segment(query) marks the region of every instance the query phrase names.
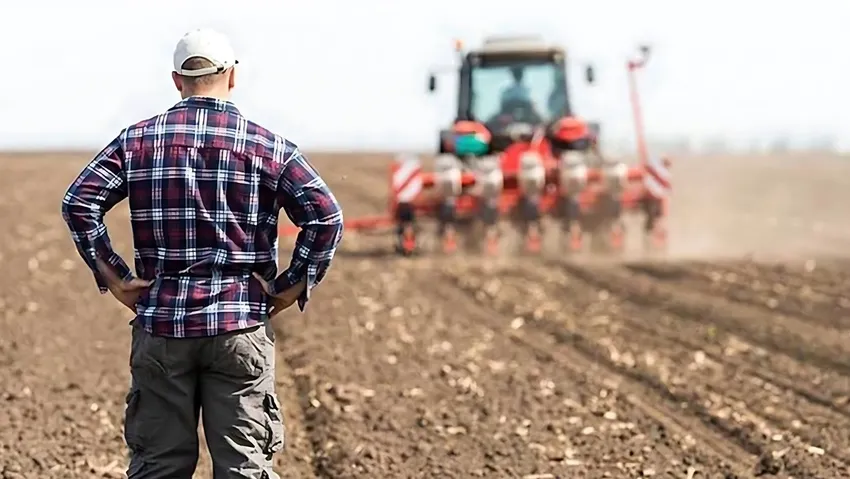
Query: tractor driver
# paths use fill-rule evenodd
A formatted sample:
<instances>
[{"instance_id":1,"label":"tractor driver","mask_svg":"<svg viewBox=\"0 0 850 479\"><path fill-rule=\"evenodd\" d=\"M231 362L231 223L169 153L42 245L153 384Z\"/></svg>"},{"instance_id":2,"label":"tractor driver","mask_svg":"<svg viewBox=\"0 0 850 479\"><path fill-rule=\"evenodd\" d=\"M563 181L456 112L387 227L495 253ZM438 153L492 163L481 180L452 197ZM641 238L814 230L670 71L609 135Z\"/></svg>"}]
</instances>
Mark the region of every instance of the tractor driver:
<instances>
[{"instance_id":1,"label":"tractor driver","mask_svg":"<svg viewBox=\"0 0 850 479\"><path fill-rule=\"evenodd\" d=\"M501 94L501 104L504 105L507 103L515 101L523 101L531 103L531 95L529 89L522 82L524 74L524 68L520 66L515 66L510 69L514 82L503 90Z\"/></svg>"},{"instance_id":2,"label":"tractor driver","mask_svg":"<svg viewBox=\"0 0 850 479\"><path fill-rule=\"evenodd\" d=\"M508 114L514 116L513 121L522 121L532 123L539 123L541 119L536 111L536 109L531 97L531 93L528 87L522 83L524 74L524 67L520 66L513 66L510 70L514 82L503 90L500 97L500 115ZM517 118L515 113L520 113L523 117Z\"/></svg>"}]
</instances>

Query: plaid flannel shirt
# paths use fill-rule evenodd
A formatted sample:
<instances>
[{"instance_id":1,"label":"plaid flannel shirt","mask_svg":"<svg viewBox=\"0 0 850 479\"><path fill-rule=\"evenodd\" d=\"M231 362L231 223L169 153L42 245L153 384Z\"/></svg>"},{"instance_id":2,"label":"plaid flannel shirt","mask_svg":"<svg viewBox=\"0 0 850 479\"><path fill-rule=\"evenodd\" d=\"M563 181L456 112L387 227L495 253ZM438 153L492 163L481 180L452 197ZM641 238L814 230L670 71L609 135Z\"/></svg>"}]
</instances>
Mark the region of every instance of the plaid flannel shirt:
<instances>
[{"instance_id":1,"label":"plaid flannel shirt","mask_svg":"<svg viewBox=\"0 0 850 479\"><path fill-rule=\"evenodd\" d=\"M96 267L96 257L108 263L126 280L134 276L125 262L113 251L103 218L105 213L122 200L128 197L134 242L136 274L142 279L154 281L136 305L136 321L151 334L170 337L205 337L248 328L267 318L268 298L251 273L257 272L272 284L273 293L280 292L307 277L307 289L297 301L302 312L312 290L323 278L343 234L342 211L331 191L295 145L244 118L232 103L205 97L189 97L162 114L129 127L96 156L69 187L62 204L62 212L79 253L93 273L102 294L108 286ZM278 215L281 208L300 230L289 267L278 276Z\"/></svg>"}]
</instances>

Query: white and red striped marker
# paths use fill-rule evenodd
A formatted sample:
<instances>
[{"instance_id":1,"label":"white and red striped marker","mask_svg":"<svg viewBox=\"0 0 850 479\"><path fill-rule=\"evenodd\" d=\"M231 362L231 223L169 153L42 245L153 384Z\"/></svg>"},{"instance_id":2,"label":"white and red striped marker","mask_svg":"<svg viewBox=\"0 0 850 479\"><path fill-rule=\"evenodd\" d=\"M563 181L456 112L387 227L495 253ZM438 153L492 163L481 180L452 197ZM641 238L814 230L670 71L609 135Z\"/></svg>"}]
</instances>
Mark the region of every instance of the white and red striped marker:
<instances>
[{"instance_id":1,"label":"white and red striped marker","mask_svg":"<svg viewBox=\"0 0 850 479\"><path fill-rule=\"evenodd\" d=\"M423 188L422 168L419 159L412 155L399 155L396 159L393 165L391 183L393 195L397 202L402 203L412 202L421 192Z\"/></svg>"},{"instance_id":2,"label":"white and red striped marker","mask_svg":"<svg viewBox=\"0 0 850 479\"><path fill-rule=\"evenodd\" d=\"M643 176L643 183L645 188L652 197L659 200L669 197L671 189L671 180L672 176L669 167L669 160L660 158L655 156L649 156L644 166L645 172Z\"/></svg>"}]
</instances>

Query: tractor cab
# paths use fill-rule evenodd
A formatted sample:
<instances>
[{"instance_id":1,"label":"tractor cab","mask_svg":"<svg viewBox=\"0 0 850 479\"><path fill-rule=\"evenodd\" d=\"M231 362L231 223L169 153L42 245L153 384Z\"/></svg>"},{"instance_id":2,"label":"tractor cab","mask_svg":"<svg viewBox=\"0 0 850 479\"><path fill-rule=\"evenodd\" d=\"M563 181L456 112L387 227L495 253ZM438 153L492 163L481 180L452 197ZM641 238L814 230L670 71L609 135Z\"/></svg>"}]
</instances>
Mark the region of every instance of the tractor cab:
<instances>
[{"instance_id":1,"label":"tractor cab","mask_svg":"<svg viewBox=\"0 0 850 479\"><path fill-rule=\"evenodd\" d=\"M569 93L567 75L567 55L563 48L549 44L537 37L512 37L501 36L487 38L480 49L464 52L460 43L456 47L460 60L456 122L469 121L483 124L492 136L491 151L501 151L517 139L531 135L537 127L546 126L573 113ZM441 133L440 152L447 151L445 139L451 135L446 132ZM587 66L585 73L586 81L592 84L594 75L592 67ZM429 91L434 92L437 87L436 77L432 74L429 80Z\"/></svg>"}]
</instances>

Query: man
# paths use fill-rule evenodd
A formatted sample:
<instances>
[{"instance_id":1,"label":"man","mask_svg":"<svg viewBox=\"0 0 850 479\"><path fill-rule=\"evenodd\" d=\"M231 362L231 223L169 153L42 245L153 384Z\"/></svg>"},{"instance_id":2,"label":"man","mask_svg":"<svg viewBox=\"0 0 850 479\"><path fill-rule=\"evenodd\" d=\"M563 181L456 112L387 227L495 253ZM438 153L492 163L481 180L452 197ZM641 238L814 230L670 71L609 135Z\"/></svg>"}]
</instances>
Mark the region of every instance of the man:
<instances>
[{"instance_id":1,"label":"man","mask_svg":"<svg viewBox=\"0 0 850 479\"><path fill-rule=\"evenodd\" d=\"M529 89L522 83L524 74L524 67L516 66L510 69L514 82L503 90L500 98L503 105L509 102L516 102L518 101L531 103L531 95Z\"/></svg>"},{"instance_id":2,"label":"man","mask_svg":"<svg viewBox=\"0 0 850 479\"><path fill-rule=\"evenodd\" d=\"M162 114L124 129L82 172L65 194L62 210L80 254L92 271L102 294L108 291L134 313L130 361L132 382L127 398L125 438L130 450L129 479L192 478L198 457L198 421L202 417L216 478L277 478L271 467L271 456L283 448L283 425L274 387L274 335L269 319L297 302L302 312L313 288L323 279L342 236L342 213L335 197L295 145L244 118L229 99L235 84L236 58L227 38L212 30L197 30L184 35L175 49L173 81L183 100ZM129 198L138 278L112 249L103 215L124 198ZM301 230L289 267L277 276L277 223L280 208Z\"/></svg>"},{"instance_id":3,"label":"man","mask_svg":"<svg viewBox=\"0 0 850 479\"><path fill-rule=\"evenodd\" d=\"M531 93L528 87L522 83L525 69L521 66L515 66L510 69L514 83L506 87L502 92L500 96L500 111L496 118L503 117L503 121L523 122L535 124L544 121L537 111L537 107L531 97Z\"/></svg>"}]
</instances>

